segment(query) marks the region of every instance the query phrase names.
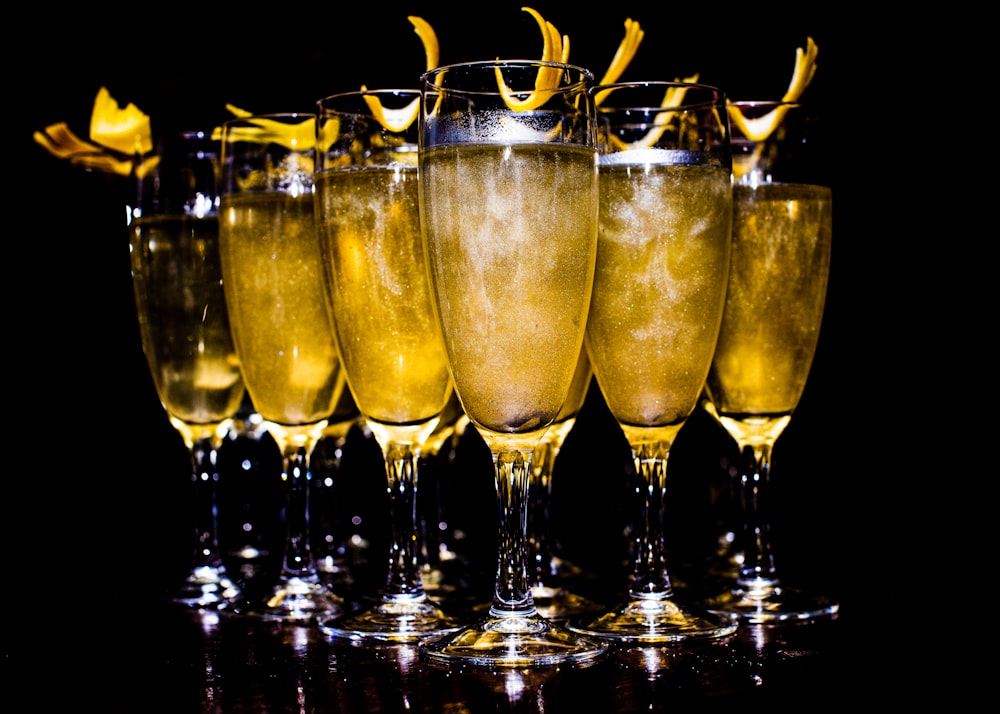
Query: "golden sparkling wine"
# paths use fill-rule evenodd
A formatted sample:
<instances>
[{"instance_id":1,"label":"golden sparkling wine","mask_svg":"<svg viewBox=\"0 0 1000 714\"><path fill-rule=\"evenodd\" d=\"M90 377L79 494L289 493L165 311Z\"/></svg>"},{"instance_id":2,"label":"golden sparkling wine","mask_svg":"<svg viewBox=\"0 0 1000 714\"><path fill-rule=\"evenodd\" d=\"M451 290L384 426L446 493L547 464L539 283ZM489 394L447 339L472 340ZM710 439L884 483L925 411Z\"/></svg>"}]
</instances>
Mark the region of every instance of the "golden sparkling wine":
<instances>
[{"instance_id":1,"label":"golden sparkling wine","mask_svg":"<svg viewBox=\"0 0 1000 714\"><path fill-rule=\"evenodd\" d=\"M588 355L585 349L581 349L570 390L565 403L557 417L556 422L561 422L576 416L582 408L587 395L593 374Z\"/></svg>"},{"instance_id":2,"label":"golden sparkling wine","mask_svg":"<svg viewBox=\"0 0 1000 714\"><path fill-rule=\"evenodd\" d=\"M594 373L612 414L624 426L667 426L683 422L694 409L715 349L725 292L725 276L729 267L732 190L729 170L715 167L670 164L670 151L644 152L644 160L652 158L654 163L616 163L600 166L600 225L594 293L586 336Z\"/></svg>"},{"instance_id":3,"label":"golden sparkling wine","mask_svg":"<svg viewBox=\"0 0 1000 714\"><path fill-rule=\"evenodd\" d=\"M340 395L342 375L328 315L312 193L296 196L284 193L246 193L222 196L220 211L220 245L224 261L224 283L234 339L241 359L244 378L254 406L266 420L288 425L316 423L329 417Z\"/></svg>"},{"instance_id":4,"label":"golden sparkling wine","mask_svg":"<svg viewBox=\"0 0 1000 714\"><path fill-rule=\"evenodd\" d=\"M218 220L214 217L157 216L133 221L131 228L131 259L134 289L144 350L160 400L171 417L193 424L209 424L227 419L236 412L244 392L230 330L217 258L200 258L218 252ZM193 278L193 271L202 272Z\"/></svg>"},{"instance_id":5,"label":"golden sparkling wine","mask_svg":"<svg viewBox=\"0 0 1000 714\"><path fill-rule=\"evenodd\" d=\"M595 258L593 235L596 216L596 160L592 149L556 144L506 145L445 145L433 147L421 155L421 190L426 192L424 226L427 236L428 263L438 291L438 313L443 326L456 389L470 420L494 433L530 432L552 422L561 410L574 375L582 343Z\"/></svg>"},{"instance_id":6,"label":"golden sparkling wine","mask_svg":"<svg viewBox=\"0 0 1000 714\"><path fill-rule=\"evenodd\" d=\"M832 211L831 190L821 185L768 184L755 187L735 186L734 190L733 255L726 305L715 359L706 384L719 418L790 415L801 397L816 349L827 287L832 233Z\"/></svg>"},{"instance_id":7,"label":"golden sparkling wine","mask_svg":"<svg viewBox=\"0 0 1000 714\"><path fill-rule=\"evenodd\" d=\"M316 186L321 215L320 236L323 264L330 273L329 292L346 377L359 409L368 418L387 423L405 424L425 421L441 413L450 393L450 378L443 340L435 320L426 270L419 218L417 166L410 167L333 169L317 175Z\"/></svg>"}]
</instances>

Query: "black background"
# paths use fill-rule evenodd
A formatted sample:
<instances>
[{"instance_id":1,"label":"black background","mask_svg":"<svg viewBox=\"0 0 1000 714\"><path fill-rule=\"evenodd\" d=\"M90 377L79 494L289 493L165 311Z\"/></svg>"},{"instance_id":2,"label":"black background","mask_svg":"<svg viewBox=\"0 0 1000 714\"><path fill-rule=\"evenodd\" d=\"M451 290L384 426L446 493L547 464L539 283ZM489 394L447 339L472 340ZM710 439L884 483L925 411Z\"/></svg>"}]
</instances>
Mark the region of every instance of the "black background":
<instances>
[{"instance_id":1,"label":"black background","mask_svg":"<svg viewBox=\"0 0 1000 714\"><path fill-rule=\"evenodd\" d=\"M407 16L420 15L438 31L442 63L507 56L540 57L542 41L534 20L518 3L140 3L91 2L71 11L18 2L28 21L6 30L27 40L4 47L15 170L8 172L7 274L8 446L6 553L21 586L6 589L8 598L60 603L64 617L141 606L141 593L162 585L188 553L173 511L182 505L186 480L184 448L160 408L142 355L131 288L120 186L54 158L32 142L30 133L61 120L86 139L94 95L103 84L121 104L133 102L153 118L153 132L215 125L229 117L226 102L254 112L311 111L319 97L360 87L416 86L426 58ZM848 172L864 134L858 109L858 70L881 63L874 29L838 19L834 4L750 6L722 15L717 4L602 4L534 2L533 6L571 39L570 60L603 74L623 36L626 17L640 21L647 35L622 79L671 79L699 73L701 81L720 86L734 99L779 98L788 86L797 49L813 36L819 48L817 76L803 98L821 111L831 132L835 204L834 247L827 305L814 367L799 409L774 454L774 532L779 567L788 578L839 598L856 622L879 623L874 644L858 657L897 656L898 621L885 615L903 579L908 497L906 452L883 422L897 386L887 366L871 367L896 345L893 318L900 301L882 277L888 259L872 256L876 230L867 204L871 187ZM556 468L556 522L572 559L596 568L626 547L617 509L627 464L625 445L594 390ZM680 435L671 464L671 528L697 551L710 529L707 495L731 444L698 412ZM495 518L488 461L479 461L478 519L489 534Z\"/></svg>"}]
</instances>

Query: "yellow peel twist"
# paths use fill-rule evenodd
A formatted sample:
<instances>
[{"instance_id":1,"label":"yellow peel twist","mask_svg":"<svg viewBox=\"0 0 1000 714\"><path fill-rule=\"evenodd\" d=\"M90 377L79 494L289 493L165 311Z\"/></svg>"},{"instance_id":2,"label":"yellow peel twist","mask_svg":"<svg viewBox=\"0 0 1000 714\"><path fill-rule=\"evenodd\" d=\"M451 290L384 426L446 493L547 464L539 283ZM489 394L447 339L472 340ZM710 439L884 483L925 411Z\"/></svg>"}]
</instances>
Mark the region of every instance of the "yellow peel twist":
<instances>
[{"instance_id":1,"label":"yellow peel twist","mask_svg":"<svg viewBox=\"0 0 1000 714\"><path fill-rule=\"evenodd\" d=\"M818 47L811 37L807 37L807 45L805 51L801 47L796 49L796 62L789 86L782 99L783 102L797 102L814 77L816 70L816 58L818 54ZM764 141L777 129L787 112L787 107L778 107L767 114L754 119L747 119L737 107L729 105L730 121L748 138L757 142Z\"/></svg>"},{"instance_id":2,"label":"yellow peel twist","mask_svg":"<svg viewBox=\"0 0 1000 714\"><path fill-rule=\"evenodd\" d=\"M606 73L599 84L610 84L617 81L634 57L641 42L644 37L644 32L637 21L627 18L625 22L626 34L619 46ZM594 99L596 106L600 106L607 94L606 90L597 94Z\"/></svg>"},{"instance_id":3,"label":"yellow peel twist","mask_svg":"<svg viewBox=\"0 0 1000 714\"><path fill-rule=\"evenodd\" d=\"M90 132L90 140L126 155L144 155L150 153L153 149L150 117L141 111L138 107L131 103L122 108L105 87L101 87L96 96L91 117Z\"/></svg>"},{"instance_id":4,"label":"yellow peel twist","mask_svg":"<svg viewBox=\"0 0 1000 714\"><path fill-rule=\"evenodd\" d=\"M408 128L416 119L419 111L419 99L415 99L406 106L398 109L385 109L377 96L366 95L364 98L374 118L386 129L393 132L401 132ZM426 57L426 69L430 70L439 65L439 45L437 37L431 25L418 16L409 16L408 19L415 28L415 32L421 39ZM361 86L362 91L367 90L366 85Z\"/></svg>"},{"instance_id":5,"label":"yellow peel twist","mask_svg":"<svg viewBox=\"0 0 1000 714\"><path fill-rule=\"evenodd\" d=\"M90 142L83 141L72 132L66 122L58 122L33 133L33 140L55 157L67 160L86 169L127 176L134 170L141 177L158 163L158 157L149 155L153 150L150 118L131 102L123 109L103 85L96 94L91 116L90 131ZM137 164L136 157L142 157Z\"/></svg>"},{"instance_id":6,"label":"yellow peel twist","mask_svg":"<svg viewBox=\"0 0 1000 714\"><path fill-rule=\"evenodd\" d=\"M554 67L540 67L535 80L535 89L523 99L518 99L505 83L499 66L495 71L500 93L508 107L515 111L527 111L541 106L549 99L549 91L558 87L560 70ZM534 17L542 33L543 41L542 62L567 62L569 55L569 36L561 36L557 29L552 23L548 22L535 10L529 7L522 7L523 11L527 12Z\"/></svg>"},{"instance_id":7,"label":"yellow peel twist","mask_svg":"<svg viewBox=\"0 0 1000 714\"><path fill-rule=\"evenodd\" d=\"M674 114L667 112L658 113L654 120L654 127L641 139L628 143L622 141L614 136L609 137L609 141L618 151L650 148L656 144L665 132L674 118ZM678 107L682 103L687 92L687 87L668 87L659 107L666 109ZM692 83L698 81L699 75L695 74L689 77L675 80L679 82ZM606 96L613 89L601 94Z\"/></svg>"}]
</instances>

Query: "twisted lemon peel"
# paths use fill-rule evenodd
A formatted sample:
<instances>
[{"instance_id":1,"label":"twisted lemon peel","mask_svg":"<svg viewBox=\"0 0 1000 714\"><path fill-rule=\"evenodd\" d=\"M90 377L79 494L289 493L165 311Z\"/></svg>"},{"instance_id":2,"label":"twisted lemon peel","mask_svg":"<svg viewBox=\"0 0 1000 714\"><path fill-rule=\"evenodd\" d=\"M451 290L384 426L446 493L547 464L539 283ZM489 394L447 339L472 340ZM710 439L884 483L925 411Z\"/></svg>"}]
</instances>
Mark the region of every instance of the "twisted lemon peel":
<instances>
[{"instance_id":1,"label":"twisted lemon peel","mask_svg":"<svg viewBox=\"0 0 1000 714\"><path fill-rule=\"evenodd\" d=\"M305 151L315 148L315 116L306 116L299 122L285 122L267 118L266 116L256 117L250 112L227 103L226 108L238 118L245 118L253 126L244 126L230 129L229 136L241 141L264 143L274 143L291 150ZM217 126L211 135L214 140L220 140L222 128Z\"/></svg>"},{"instance_id":2,"label":"twisted lemon peel","mask_svg":"<svg viewBox=\"0 0 1000 714\"><path fill-rule=\"evenodd\" d=\"M365 94L364 98L374 118L386 129L393 132L401 132L405 130L416 120L419 110L419 98L413 100L407 106L396 109L386 109L382 104L379 97ZM414 28L414 32L420 37L426 56L426 69L430 70L439 65L439 43L435 32L430 24L418 16L407 16ZM366 86L361 86L362 91L368 90Z\"/></svg>"},{"instance_id":3,"label":"twisted lemon peel","mask_svg":"<svg viewBox=\"0 0 1000 714\"><path fill-rule=\"evenodd\" d=\"M537 108L543 105L548 98L548 91L557 88L559 79L559 69L552 67L543 67L539 69L535 84L535 90L523 99L518 100L504 82L500 67L495 70L500 91L508 107L516 111L523 111ZM600 83L607 84L617 81L634 57L645 33L638 22L628 17L625 22L625 36L619 46L606 73ZM542 33L543 44L541 61L566 63L569 59L570 47L569 35L561 35L554 24L545 20L540 13L529 7L520 8L534 17ZM606 93L599 93L595 98L595 103L600 104Z\"/></svg>"},{"instance_id":4,"label":"twisted lemon peel","mask_svg":"<svg viewBox=\"0 0 1000 714\"><path fill-rule=\"evenodd\" d=\"M614 136L609 136L609 141L618 151L650 148L657 143L668 128L675 115L669 112L661 112L654 118L654 126L643 138L636 141L627 143ZM676 108L682 103L687 92L688 87L667 87L660 107L664 109ZM692 83L698 81L699 73L682 79L675 79L676 82ZM605 96L614 89L610 89L602 93Z\"/></svg>"},{"instance_id":5,"label":"twisted lemon peel","mask_svg":"<svg viewBox=\"0 0 1000 714\"><path fill-rule=\"evenodd\" d=\"M637 21L627 18L625 22L626 34L619 46L606 73L599 84L611 84L617 81L634 57L645 34ZM607 91L596 93L594 100L596 106L600 106L607 95Z\"/></svg>"},{"instance_id":6,"label":"twisted lemon peel","mask_svg":"<svg viewBox=\"0 0 1000 714\"><path fill-rule=\"evenodd\" d=\"M153 168L160 159L155 156L148 156L153 150L150 118L131 102L122 108L103 85L98 90L92 110L89 134L92 143L82 140L73 133L66 122L55 123L33 133L33 140L55 157L68 160L86 169L127 176L134 170L140 177ZM136 156L143 158L136 164Z\"/></svg>"},{"instance_id":7,"label":"twisted lemon peel","mask_svg":"<svg viewBox=\"0 0 1000 714\"><path fill-rule=\"evenodd\" d=\"M507 106L514 111L527 111L542 106L549 98L549 91L558 87L560 71L554 67L542 66L537 72L534 91L530 93L523 99L518 99L506 84L499 67L495 69L499 90ZM528 7L520 8L534 17L542 33L543 41L542 62L567 62L569 55L569 37L561 35L555 26L545 20L535 9Z\"/></svg>"},{"instance_id":8,"label":"twisted lemon peel","mask_svg":"<svg viewBox=\"0 0 1000 714\"><path fill-rule=\"evenodd\" d=\"M782 98L781 102L797 102L814 77L816 70L816 58L818 54L818 47L811 37L807 37L807 45L805 51L801 47L796 49L796 61L789 87ZM775 131L788 111L788 107L778 107L767 114L754 119L747 119L737 106L729 105L730 120L748 139L758 142L764 141Z\"/></svg>"}]
</instances>

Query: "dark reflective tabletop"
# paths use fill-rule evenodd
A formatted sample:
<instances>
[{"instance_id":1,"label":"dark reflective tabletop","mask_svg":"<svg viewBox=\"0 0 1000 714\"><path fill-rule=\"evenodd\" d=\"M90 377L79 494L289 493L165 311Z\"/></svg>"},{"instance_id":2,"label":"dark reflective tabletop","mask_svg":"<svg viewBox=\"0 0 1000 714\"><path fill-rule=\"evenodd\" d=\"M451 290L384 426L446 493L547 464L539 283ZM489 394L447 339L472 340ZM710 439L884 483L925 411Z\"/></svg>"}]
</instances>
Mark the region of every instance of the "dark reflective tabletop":
<instances>
[{"instance_id":1,"label":"dark reflective tabletop","mask_svg":"<svg viewBox=\"0 0 1000 714\"><path fill-rule=\"evenodd\" d=\"M47 607L44 616L30 616L24 577L19 590L9 588L11 621L7 662L12 681L41 681L30 690L39 711L69 711L81 702L99 712L576 712L664 711L683 703L797 707L850 703L867 691L911 693L916 670L904 664L911 655L898 635L902 625L882 612L892 551L857 550L860 524L843 539L843 516L817 498L818 484L804 488L791 485L810 462L823 474L822 462L795 453L793 435L783 467L790 476L775 485L775 545L785 581L838 599L842 608L836 619L798 624L742 626L727 642L616 646L597 664L579 669L567 666L494 671L472 667L443 669L421 659L415 645L359 645L325 636L318 627L256 621L234 614L192 611L168 603L165 596L185 568L190 551L189 496L182 444L153 408L140 422L148 441L130 457L144 468L130 481L113 478L66 482L51 493L36 487L35 498L60 503L48 525L45 562L35 564L47 589L30 604ZM629 460L600 399L589 399L554 473L551 531L559 553L578 568L566 581L575 592L605 606L617 602L626 589L629 571ZM332 478L333 443L324 439L316 453L313 534L324 568L337 554L342 569L322 575L354 607L368 603L383 582L387 536L384 519L385 483L374 439L354 427L340 451L339 478ZM461 438L448 465L424 463L422 498L445 504L461 537L463 557L428 588L441 605L460 618L477 618L492 594L496 509L488 454L475 432ZM279 466L268 437L255 441L241 437L223 448L219 506L220 534L230 568L251 598L268 586L280 553L281 519ZM685 599L711 589L712 545L720 522L718 496L712 489L725 463L726 442L708 416L694 414L673 451L666 539L677 597ZM265 533L272 554L253 563L232 554L247 520ZM324 550L323 538L340 539L339 554ZM886 572L869 569L876 560ZM27 557L28 545L13 554Z\"/></svg>"},{"instance_id":2,"label":"dark reflective tabletop","mask_svg":"<svg viewBox=\"0 0 1000 714\"><path fill-rule=\"evenodd\" d=\"M859 671L847 655L844 623L828 623L810 628L749 626L726 644L635 646L616 650L598 663L582 670L565 667L501 670L470 668L441 669L422 661L414 645L355 646L326 638L317 628L248 621L212 614L152 608L141 626L108 627L103 633L109 652L99 656L101 665L87 684L100 711L245 712L268 711L335 712L475 712L498 711L537 712L623 712L656 711L687 702L712 701L812 705L845 702L860 689Z\"/></svg>"}]
</instances>

